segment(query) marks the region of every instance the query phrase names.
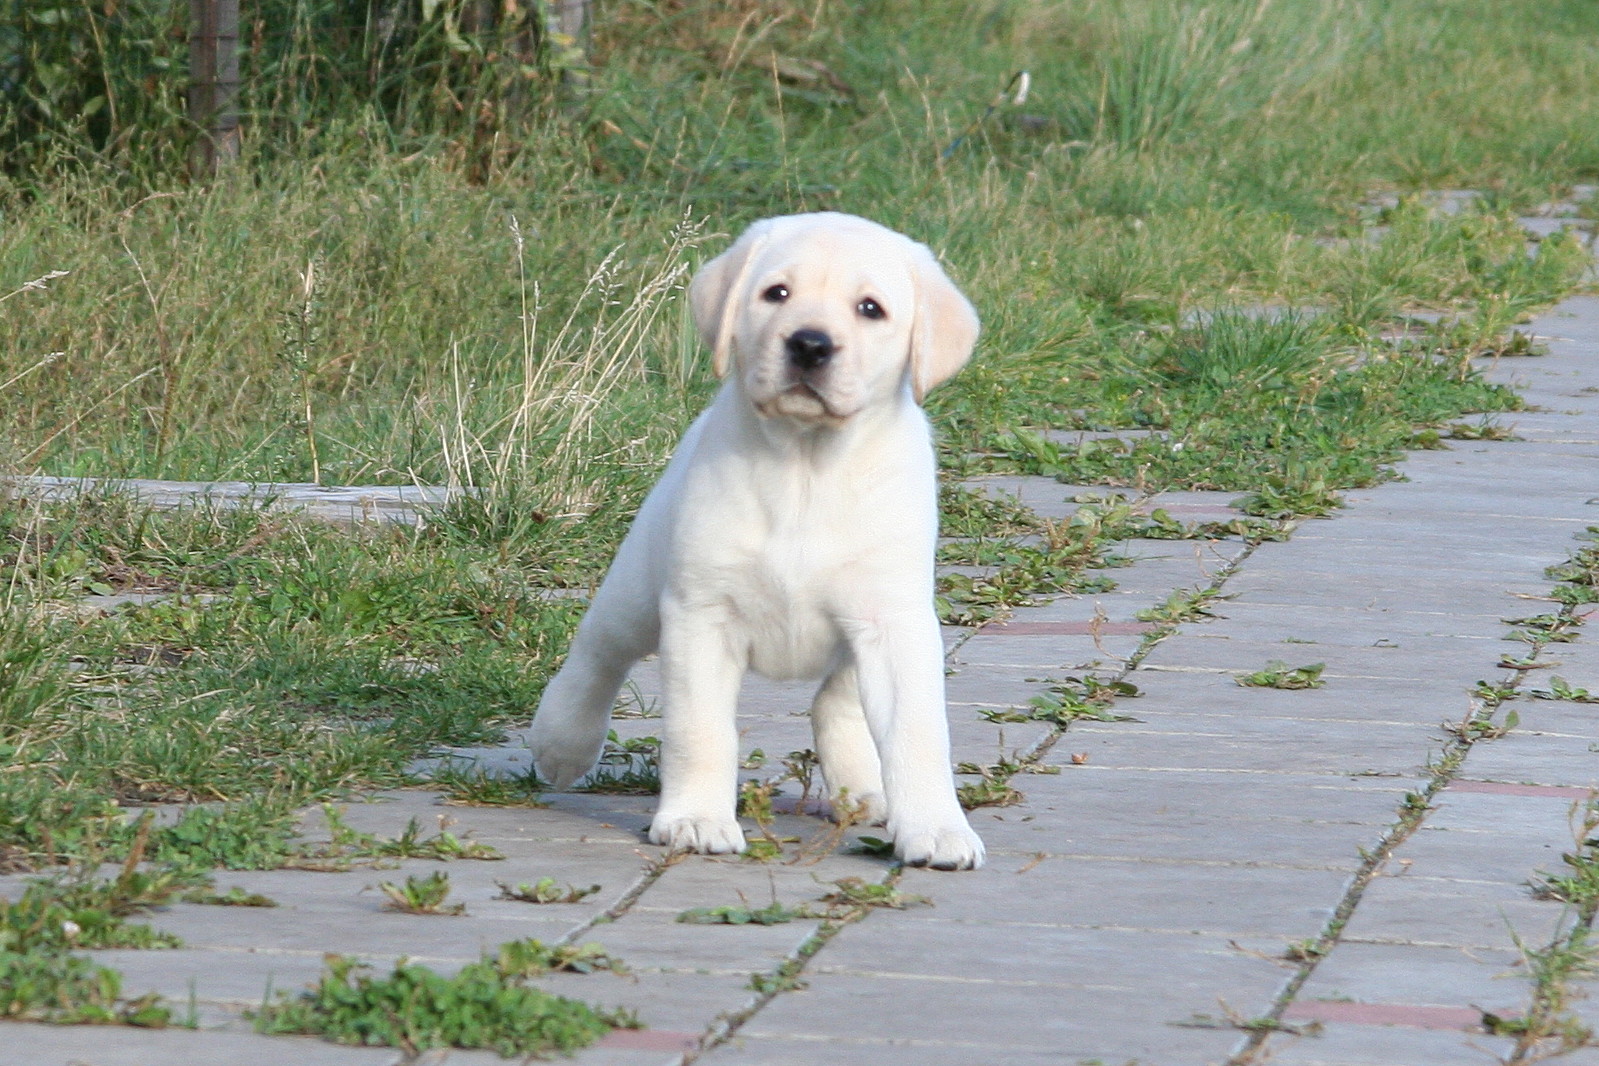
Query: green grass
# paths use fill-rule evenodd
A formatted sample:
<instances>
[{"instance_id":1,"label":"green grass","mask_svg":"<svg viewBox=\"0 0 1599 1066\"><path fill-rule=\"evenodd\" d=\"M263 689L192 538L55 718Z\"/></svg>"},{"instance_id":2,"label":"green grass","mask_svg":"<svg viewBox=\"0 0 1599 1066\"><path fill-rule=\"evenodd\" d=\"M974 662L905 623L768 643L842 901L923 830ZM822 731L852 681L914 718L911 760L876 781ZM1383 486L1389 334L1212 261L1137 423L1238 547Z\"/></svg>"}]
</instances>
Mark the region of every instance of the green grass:
<instances>
[{"instance_id":1,"label":"green grass","mask_svg":"<svg viewBox=\"0 0 1599 1066\"><path fill-rule=\"evenodd\" d=\"M402 1047L419 1051L437 1048L487 1048L505 1057L546 1057L555 1052L571 1055L616 1027L634 1025L630 1017L597 1011L577 1001L556 996L525 983L527 978L550 969L537 940L504 944L496 954L467 965L451 978L402 959L388 976L373 976L352 957L330 957L322 980L308 992L267 1003L253 1015L257 1031L274 1034L309 1033L342 1044Z\"/></svg>"},{"instance_id":2,"label":"green grass","mask_svg":"<svg viewBox=\"0 0 1599 1066\"><path fill-rule=\"evenodd\" d=\"M939 245L986 316L981 364L942 394L934 409L968 437L1081 409L1162 418L1123 394L1147 374L1148 328L1175 325L1188 310L1258 302L1334 308L1337 325L1360 329L1409 306L1445 307L1498 320L1562 289L1575 259L1555 241L1530 260L1503 216L1599 169L1594 60L1578 43L1596 16L1576 0L1514 15L1485 0L1444 15L1420 0L1385 8L1093 3L1063 8L880 5L871 12L784 6L752 52L735 45L739 15L693 16L641 7L602 15L595 93L583 122L554 114L487 180L447 149L399 153L356 121L288 149L251 139L238 177L207 187L83 168L1 186L0 293L61 270L69 273L0 302L0 383L17 378L0 417L12 464L62 473L386 482L556 473L521 488L529 510L585 509L637 467L655 464L706 392L706 376L677 299L683 273L753 216L827 206L870 214ZM1484 212L1434 219L1417 200L1388 213L1386 239L1360 240L1354 205L1376 190L1465 185L1490 192ZM853 105L771 77L770 51L823 65L853 91ZM1001 107L944 160L941 156L1015 69L1034 71L1028 104Z\"/></svg>"},{"instance_id":3,"label":"green grass","mask_svg":"<svg viewBox=\"0 0 1599 1066\"><path fill-rule=\"evenodd\" d=\"M20 862L56 862L79 855L97 840L109 847L126 837L117 815L120 804L207 803L156 836L160 847L212 865L267 865L291 834L290 811L358 789L405 784L413 761L449 746L494 742L507 721L525 721L578 616L581 602L541 594L541 581L494 547L459 544L440 530L351 534L300 519L199 511L154 515L92 497L51 506L0 500L0 553L11 581L0 642L0 735L11 769L0 782L0 848ZM74 613L73 603L87 588L100 586L168 589L171 598L100 615Z\"/></svg>"}]
</instances>

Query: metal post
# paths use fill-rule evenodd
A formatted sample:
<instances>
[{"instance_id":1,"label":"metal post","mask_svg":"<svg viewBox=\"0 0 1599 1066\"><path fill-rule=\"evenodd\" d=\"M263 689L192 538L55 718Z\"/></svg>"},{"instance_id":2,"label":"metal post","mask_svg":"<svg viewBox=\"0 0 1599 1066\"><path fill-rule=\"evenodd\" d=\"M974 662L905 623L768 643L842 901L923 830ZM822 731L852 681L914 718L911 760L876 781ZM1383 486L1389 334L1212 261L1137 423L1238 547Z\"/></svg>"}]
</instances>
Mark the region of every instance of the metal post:
<instances>
[{"instance_id":1,"label":"metal post","mask_svg":"<svg viewBox=\"0 0 1599 1066\"><path fill-rule=\"evenodd\" d=\"M239 154L239 118L237 110L239 0L190 0L191 15L189 116L199 133L191 158L191 168L196 176L210 176Z\"/></svg>"}]
</instances>

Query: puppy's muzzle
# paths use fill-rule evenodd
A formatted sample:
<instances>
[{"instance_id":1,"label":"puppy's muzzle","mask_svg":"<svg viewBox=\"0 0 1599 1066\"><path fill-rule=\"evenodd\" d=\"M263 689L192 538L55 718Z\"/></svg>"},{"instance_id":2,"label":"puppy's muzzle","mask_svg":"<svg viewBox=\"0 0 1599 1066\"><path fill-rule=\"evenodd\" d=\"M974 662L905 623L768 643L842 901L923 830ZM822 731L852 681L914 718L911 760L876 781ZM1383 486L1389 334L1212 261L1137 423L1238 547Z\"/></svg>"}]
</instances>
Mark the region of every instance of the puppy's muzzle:
<instances>
[{"instance_id":1,"label":"puppy's muzzle","mask_svg":"<svg viewBox=\"0 0 1599 1066\"><path fill-rule=\"evenodd\" d=\"M820 330L807 328L798 330L789 335L784 344L791 365L802 373L816 370L825 366L831 359L837 348L828 334Z\"/></svg>"}]
</instances>

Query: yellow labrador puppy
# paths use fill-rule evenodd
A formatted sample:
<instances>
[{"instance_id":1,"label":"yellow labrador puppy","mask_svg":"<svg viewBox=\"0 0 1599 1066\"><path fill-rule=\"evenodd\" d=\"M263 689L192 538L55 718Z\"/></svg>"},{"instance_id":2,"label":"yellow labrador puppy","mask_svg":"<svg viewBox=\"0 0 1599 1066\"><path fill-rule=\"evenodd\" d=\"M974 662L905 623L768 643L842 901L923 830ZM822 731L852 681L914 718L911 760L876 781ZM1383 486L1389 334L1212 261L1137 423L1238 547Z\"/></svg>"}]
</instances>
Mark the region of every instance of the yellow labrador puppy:
<instances>
[{"instance_id":1,"label":"yellow labrador puppy","mask_svg":"<svg viewBox=\"0 0 1599 1066\"><path fill-rule=\"evenodd\" d=\"M969 360L978 332L978 318L926 247L864 218L819 212L759 221L694 277L689 292L694 319L725 384L685 436L621 546L534 718L530 739L537 772L551 786L564 789L592 768L602 747L613 702L631 664L658 649L663 687L661 797L648 836L657 844L709 853L739 852L746 842L735 815L738 751L734 706L747 668L774 679L822 678L811 709L816 748L827 787L885 822L904 862L950 870L980 866L985 851L956 800L945 711L942 645L933 600L936 511L935 459L920 399Z\"/></svg>"}]
</instances>

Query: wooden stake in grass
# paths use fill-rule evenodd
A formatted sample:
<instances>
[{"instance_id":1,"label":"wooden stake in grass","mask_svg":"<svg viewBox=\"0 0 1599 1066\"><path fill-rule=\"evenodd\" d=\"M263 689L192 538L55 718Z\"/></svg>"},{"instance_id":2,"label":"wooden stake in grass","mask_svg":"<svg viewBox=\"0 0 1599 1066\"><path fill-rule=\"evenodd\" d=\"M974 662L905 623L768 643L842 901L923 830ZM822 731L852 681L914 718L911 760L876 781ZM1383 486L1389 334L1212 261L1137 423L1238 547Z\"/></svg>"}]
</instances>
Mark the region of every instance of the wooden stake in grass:
<instances>
[{"instance_id":1,"label":"wooden stake in grass","mask_svg":"<svg viewBox=\"0 0 1599 1066\"><path fill-rule=\"evenodd\" d=\"M318 317L319 305L317 294L319 256L314 256L300 275L300 290L296 304L287 317L283 358L295 372L298 384L301 413L311 462L313 483L322 484L312 391L314 373L313 352L320 340Z\"/></svg>"}]
</instances>

